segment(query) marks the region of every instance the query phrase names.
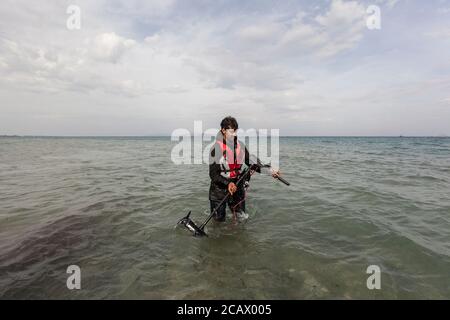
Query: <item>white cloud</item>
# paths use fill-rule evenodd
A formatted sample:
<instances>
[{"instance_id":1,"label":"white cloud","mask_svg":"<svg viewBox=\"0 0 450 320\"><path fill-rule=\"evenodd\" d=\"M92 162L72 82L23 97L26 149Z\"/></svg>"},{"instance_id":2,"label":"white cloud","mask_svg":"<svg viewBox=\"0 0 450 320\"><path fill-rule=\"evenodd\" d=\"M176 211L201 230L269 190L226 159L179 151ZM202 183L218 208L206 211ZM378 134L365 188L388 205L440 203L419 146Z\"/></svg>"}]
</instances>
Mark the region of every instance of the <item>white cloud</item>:
<instances>
[{"instance_id":1,"label":"white cloud","mask_svg":"<svg viewBox=\"0 0 450 320\"><path fill-rule=\"evenodd\" d=\"M421 45L395 22L397 12L392 10L391 24L378 33L369 33L365 27L365 8L361 2L337 0L324 2L325 6L306 5L302 2L280 3L275 7L265 7L261 2L236 8L230 2L210 3L207 11L202 2L153 1L78 1L82 11L82 29L71 32L65 28L65 3L46 2L42 6L23 1L0 3L0 94L2 98L0 128L14 129L20 121L30 124L27 133L33 133L33 119L40 119L41 129L53 135L66 132L84 134L83 128L91 128L90 135L97 132L95 117L101 117L105 125L104 132L138 134L169 133L173 127L191 125L193 119L217 122L224 112L234 114L245 123L259 127L281 127L285 133L322 134L368 133L366 126L378 130L371 118L386 119L392 111L401 116L407 107L419 114L421 102L444 119L447 114L433 108L432 102L445 100L441 92L448 92L448 83L430 86L426 94L407 83L413 77L421 85L436 72L444 73L449 69L442 50L429 54L437 43L443 49L442 38L427 37L427 45L418 50L410 50ZM437 35L436 30L447 30L447 23L421 26L425 18L416 23L427 35ZM398 1L381 0L375 3L392 6ZM397 40L410 41L404 49ZM50 121L59 118L60 125ZM72 124L71 131L63 131Z\"/></svg>"},{"instance_id":2,"label":"white cloud","mask_svg":"<svg viewBox=\"0 0 450 320\"><path fill-rule=\"evenodd\" d=\"M387 6L391 8L393 8L396 4L400 2L400 0L387 0Z\"/></svg>"},{"instance_id":3,"label":"white cloud","mask_svg":"<svg viewBox=\"0 0 450 320\"><path fill-rule=\"evenodd\" d=\"M163 17L169 14L176 3L176 0L131 0L123 1L117 0L113 0L107 3L108 11L129 16L135 17L154 18Z\"/></svg>"},{"instance_id":4,"label":"white cloud","mask_svg":"<svg viewBox=\"0 0 450 320\"><path fill-rule=\"evenodd\" d=\"M323 42L327 43L319 50L318 55L324 57L328 57L333 56L345 50L353 48L362 38L365 27L365 9L363 5L355 1L351 1L345 2L341 0L333 0L329 10L323 15L317 16L315 20L322 26L325 28L323 36L326 40Z\"/></svg>"},{"instance_id":5,"label":"white cloud","mask_svg":"<svg viewBox=\"0 0 450 320\"><path fill-rule=\"evenodd\" d=\"M240 38L244 41L255 42L273 40L283 31L281 25L277 23L273 22L269 22L269 23L245 26L243 28L239 29L237 33Z\"/></svg>"},{"instance_id":6,"label":"white cloud","mask_svg":"<svg viewBox=\"0 0 450 320\"><path fill-rule=\"evenodd\" d=\"M100 35L95 40L95 44L92 50L89 45L94 41L88 39L83 43L87 45L69 50L60 50L56 47L21 44L10 40L0 39L0 45L1 61L3 76L0 81L12 85L16 85L26 90L49 92L57 92L61 90L94 91L98 89L118 94L135 95L140 86L130 80L119 78L109 78L108 67L100 72L101 68L96 64L99 58L107 62L116 62L134 42L112 34L107 35Z\"/></svg>"},{"instance_id":7,"label":"white cloud","mask_svg":"<svg viewBox=\"0 0 450 320\"><path fill-rule=\"evenodd\" d=\"M110 62L115 63L121 58L126 51L133 47L137 43L131 39L127 39L117 35L113 32L110 33L105 33L98 35L90 46L92 46L92 54L95 59L101 60Z\"/></svg>"},{"instance_id":8,"label":"white cloud","mask_svg":"<svg viewBox=\"0 0 450 320\"><path fill-rule=\"evenodd\" d=\"M390 9L394 8L400 1L401 0L376 0L375 3L381 5L385 5Z\"/></svg>"},{"instance_id":9,"label":"white cloud","mask_svg":"<svg viewBox=\"0 0 450 320\"><path fill-rule=\"evenodd\" d=\"M193 55L185 59L186 62L197 70L201 76L202 81L209 87L226 88L224 89L251 88L263 90L282 90L294 86L301 80L300 76L279 65L270 64L268 65L262 65L254 61L242 59L240 56L231 51L227 51L211 49L202 55L197 57Z\"/></svg>"},{"instance_id":10,"label":"white cloud","mask_svg":"<svg viewBox=\"0 0 450 320\"><path fill-rule=\"evenodd\" d=\"M160 39L160 38L159 34L153 34L155 35L145 37L144 41L149 44L156 44Z\"/></svg>"},{"instance_id":11,"label":"white cloud","mask_svg":"<svg viewBox=\"0 0 450 320\"><path fill-rule=\"evenodd\" d=\"M317 16L316 20L319 24L328 28L334 28L339 29L348 27L349 25L365 23L364 22L365 9L363 5L355 1L332 0L329 10L325 14Z\"/></svg>"},{"instance_id":12,"label":"white cloud","mask_svg":"<svg viewBox=\"0 0 450 320\"><path fill-rule=\"evenodd\" d=\"M313 54L317 52L327 44L327 38L326 34L320 31L316 28L314 26L301 23L297 23L285 32L281 38L280 42L278 44L279 51L289 55L308 54Z\"/></svg>"},{"instance_id":13,"label":"white cloud","mask_svg":"<svg viewBox=\"0 0 450 320\"><path fill-rule=\"evenodd\" d=\"M90 91L103 88L107 92L132 95L154 91L185 91L186 87L174 78L163 81L166 77L163 73L180 75L180 71L165 71L163 67L180 68L184 63L194 69L193 79L181 82L193 84L197 81L208 88L257 88L261 90L285 90L299 85L304 77L276 60L283 56L310 55L320 58L332 56L350 48L359 40L360 34L358 19L361 7L354 2L345 2L334 0L326 14L315 17L318 24L306 23L304 19L307 13L300 11L290 20L282 22L277 15L259 17L255 23L246 25L237 24L236 32L229 34L245 42L245 46L234 46L225 40L217 39L217 35L224 29L234 27L236 21L227 16L222 21L208 20L204 23L194 24L188 28L176 27L176 33L162 30L147 37L141 42L121 36L114 32L91 34L67 48L63 46L31 46L21 45L22 55L10 54L0 62L3 69L14 64L14 77L10 77L11 81L23 81L26 77L28 83L46 83L46 88ZM111 2L110 10L122 9L131 14L153 11L167 13L174 5L174 1L152 3L150 9L144 1L134 1L125 3ZM129 70L135 70L133 75L125 70L96 64L96 61L117 64L127 64ZM133 49L141 52L139 60L125 59ZM141 84L145 82L156 87L146 88ZM158 76L158 81L151 80L152 76ZM246 46L252 42L256 43L252 46ZM336 32L335 22L339 24ZM153 69L144 71L145 67ZM12 53L14 48L7 49Z\"/></svg>"},{"instance_id":14,"label":"white cloud","mask_svg":"<svg viewBox=\"0 0 450 320\"><path fill-rule=\"evenodd\" d=\"M269 15L263 18L259 23L241 27L238 33L239 37L252 44L257 43L260 49L257 58L272 56L273 61L285 57L310 57L318 59L331 58L340 53L353 48L362 38L365 28L365 9L363 5L355 1L333 0L327 11L316 16L300 11L289 20L283 19L275 15ZM243 47L249 51L254 50L254 46Z\"/></svg>"}]
</instances>

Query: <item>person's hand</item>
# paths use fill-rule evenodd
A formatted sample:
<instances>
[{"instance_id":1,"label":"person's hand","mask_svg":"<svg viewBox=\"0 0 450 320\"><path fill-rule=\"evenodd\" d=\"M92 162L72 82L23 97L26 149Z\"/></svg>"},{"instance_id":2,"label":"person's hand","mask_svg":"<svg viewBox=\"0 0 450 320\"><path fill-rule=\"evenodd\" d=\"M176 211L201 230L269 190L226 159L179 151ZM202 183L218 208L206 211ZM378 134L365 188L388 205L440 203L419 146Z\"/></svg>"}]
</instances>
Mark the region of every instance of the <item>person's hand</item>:
<instances>
[{"instance_id":1,"label":"person's hand","mask_svg":"<svg viewBox=\"0 0 450 320\"><path fill-rule=\"evenodd\" d=\"M237 191L237 186L232 182L231 181L228 185L228 190L231 195Z\"/></svg>"},{"instance_id":2,"label":"person's hand","mask_svg":"<svg viewBox=\"0 0 450 320\"><path fill-rule=\"evenodd\" d=\"M272 177L277 178L281 175L281 174L280 170L276 170L272 168L271 171L271 173Z\"/></svg>"}]
</instances>

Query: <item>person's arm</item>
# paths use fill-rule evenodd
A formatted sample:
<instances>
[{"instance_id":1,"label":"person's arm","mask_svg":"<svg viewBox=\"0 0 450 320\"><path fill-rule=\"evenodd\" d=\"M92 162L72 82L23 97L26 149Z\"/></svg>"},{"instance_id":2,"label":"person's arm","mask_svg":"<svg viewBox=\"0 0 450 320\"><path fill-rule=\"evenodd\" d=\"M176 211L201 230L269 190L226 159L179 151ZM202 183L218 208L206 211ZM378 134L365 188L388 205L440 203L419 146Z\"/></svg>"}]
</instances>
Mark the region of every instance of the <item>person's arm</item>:
<instances>
[{"instance_id":1,"label":"person's arm","mask_svg":"<svg viewBox=\"0 0 450 320\"><path fill-rule=\"evenodd\" d=\"M211 151L211 161L209 165L209 175L212 181L216 184L220 184L224 186L225 187L227 187L230 181L224 177L220 174L221 170L221 168L220 164L219 164L214 161L215 157L215 148L213 147Z\"/></svg>"}]
</instances>

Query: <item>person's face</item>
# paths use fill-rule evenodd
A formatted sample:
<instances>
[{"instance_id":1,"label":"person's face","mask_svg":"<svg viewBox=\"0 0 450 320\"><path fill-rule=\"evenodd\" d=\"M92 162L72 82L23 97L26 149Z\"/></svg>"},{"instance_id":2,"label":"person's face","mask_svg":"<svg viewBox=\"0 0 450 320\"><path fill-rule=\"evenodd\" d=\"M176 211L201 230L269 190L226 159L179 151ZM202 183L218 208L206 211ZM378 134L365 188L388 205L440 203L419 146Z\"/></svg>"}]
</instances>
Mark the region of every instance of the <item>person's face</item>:
<instances>
[{"instance_id":1,"label":"person's face","mask_svg":"<svg viewBox=\"0 0 450 320\"><path fill-rule=\"evenodd\" d=\"M237 130L230 128L228 129L222 129L222 132L225 138L227 139L231 139L235 137L236 135L237 137Z\"/></svg>"}]
</instances>

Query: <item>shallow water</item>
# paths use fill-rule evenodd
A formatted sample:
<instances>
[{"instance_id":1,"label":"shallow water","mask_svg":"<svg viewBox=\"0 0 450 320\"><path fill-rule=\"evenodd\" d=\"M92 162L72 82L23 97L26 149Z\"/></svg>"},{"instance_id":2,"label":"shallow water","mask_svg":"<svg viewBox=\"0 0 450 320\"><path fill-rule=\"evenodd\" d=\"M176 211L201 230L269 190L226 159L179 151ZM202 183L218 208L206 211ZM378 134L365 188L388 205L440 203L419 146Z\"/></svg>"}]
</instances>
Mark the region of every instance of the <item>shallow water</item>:
<instances>
[{"instance_id":1,"label":"shallow water","mask_svg":"<svg viewBox=\"0 0 450 320\"><path fill-rule=\"evenodd\" d=\"M450 299L450 138L306 138L282 138L280 142L281 170L292 185L288 187L264 175L253 175L247 203L248 221L236 224L229 217L225 224L208 224L209 238L197 239L182 229L174 229L174 224L190 210L198 223L207 217L209 179L207 165L176 166L170 162L170 151L175 144L168 138L0 138L0 298L52 298L226 299L419 298ZM66 268L74 263L81 268L81 290L68 290ZM368 290L366 269L369 265L378 265L381 270L381 290Z\"/></svg>"}]
</instances>

